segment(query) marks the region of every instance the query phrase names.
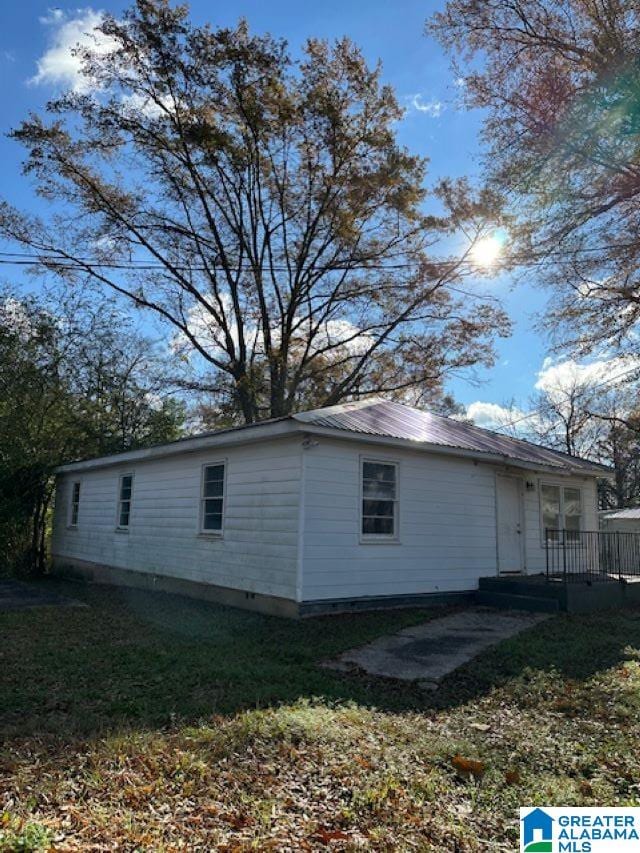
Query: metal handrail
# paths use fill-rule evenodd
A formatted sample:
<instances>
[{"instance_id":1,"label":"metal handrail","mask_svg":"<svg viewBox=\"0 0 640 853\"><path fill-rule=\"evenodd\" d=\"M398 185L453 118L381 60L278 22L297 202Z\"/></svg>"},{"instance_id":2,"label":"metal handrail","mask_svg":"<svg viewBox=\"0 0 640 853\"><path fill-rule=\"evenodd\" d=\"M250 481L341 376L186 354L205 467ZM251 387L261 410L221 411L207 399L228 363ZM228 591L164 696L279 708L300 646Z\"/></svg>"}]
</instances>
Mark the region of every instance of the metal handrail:
<instances>
[{"instance_id":1,"label":"metal handrail","mask_svg":"<svg viewBox=\"0 0 640 853\"><path fill-rule=\"evenodd\" d=\"M545 528L545 539L546 576L548 580L560 578L566 582L570 580L616 580L622 583L636 577L640 577L640 533L631 533L615 531L589 531Z\"/></svg>"}]
</instances>

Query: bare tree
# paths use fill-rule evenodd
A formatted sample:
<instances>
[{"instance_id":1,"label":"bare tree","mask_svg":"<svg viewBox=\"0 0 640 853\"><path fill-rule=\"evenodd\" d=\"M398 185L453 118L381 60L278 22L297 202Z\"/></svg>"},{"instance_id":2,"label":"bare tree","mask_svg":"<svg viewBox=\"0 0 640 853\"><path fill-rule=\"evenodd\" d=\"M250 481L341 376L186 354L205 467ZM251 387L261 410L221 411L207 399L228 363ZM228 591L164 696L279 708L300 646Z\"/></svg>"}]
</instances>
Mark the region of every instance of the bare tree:
<instances>
[{"instance_id":1,"label":"bare tree","mask_svg":"<svg viewBox=\"0 0 640 853\"><path fill-rule=\"evenodd\" d=\"M640 316L640 167L638 140L640 132L640 71L637 59L640 48L640 4L635 0L450 0L428 26L455 58L456 73L463 75L468 106L486 109L483 136L487 145L486 173L505 194L518 223L514 233L514 262L535 268L536 275L554 286L547 323L559 343L582 355L604 346L637 353L637 327Z\"/></svg>"},{"instance_id":2,"label":"bare tree","mask_svg":"<svg viewBox=\"0 0 640 853\"><path fill-rule=\"evenodd\" d=\"M303 404L329 405L350 397L382 392L399 394L414 386L436 395L449 372L492 362L494 335L507 333L508 320L498 307L460 284L473 270L468 253L496 214L496 198L488 191L474 197L466 183L443 183L437 191L442 216L424 214L426 162L397 145L394 127L402 112L390 87L381 84L379 68L369 69L358 49L346 38L332 46L312 38L305 45L302 59L293 61L283 40L252 35L243 21L234 30L192 26L185 7L173 7L163 0L139 0L119 21L107 15L98 32L103 48L81 51L87 94L69 93L48 104L49 120L32 115L12 135L29 149L25 169L57 213L44 223L4 206L0 213L0 232L34 252L47 271L78 285L96 282L160 317L172 331L176 349L184 348L196 373L190 386L220 395L245 422L286 414ZM464 249L453 256L435 247L463 234Z\"/></svg>"},{"instance_id":3,"label":"bare tree","mask_svg":"<svg viewBox=\"0 0 640 853\"><path fill-rule=\"evenodd\" d=\"M548 388L535 394L530 402L535 415L528 420L526 432L531 439L546 446L552 447L570 455L594 459L598 454L599 441L603 432L603 425L592 415L595 393L591 391L588 384L574 377L571 381L565 383L561 386Z\"/></svg>"}]
</instances>

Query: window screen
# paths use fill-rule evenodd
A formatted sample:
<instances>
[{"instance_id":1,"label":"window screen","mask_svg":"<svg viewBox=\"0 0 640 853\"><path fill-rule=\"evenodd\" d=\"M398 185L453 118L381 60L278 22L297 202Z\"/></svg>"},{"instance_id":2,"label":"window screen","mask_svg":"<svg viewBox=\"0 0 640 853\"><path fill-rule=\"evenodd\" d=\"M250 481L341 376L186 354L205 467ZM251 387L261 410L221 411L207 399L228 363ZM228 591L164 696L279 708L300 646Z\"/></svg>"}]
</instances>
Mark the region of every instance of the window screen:
<instances>
[{"instance_id":1,"label":"window screen","mask_svg":"<svg viewBox=\"0 0 640 853\"><path fill-rule=\"evenodd\" d=\"M128 528L130 521L133 475L125 475L120 478L118 517L118 526L121 528Z\"/></svg>"},{"instance_id":2,"label":"window screen","mask_svg":"<svg viewBox=\"0 0 640 853\"><path fill-rule=\"evenodd\" d=\"M397 518L397 465L392 463L364 460L362 464L362 516L361 531L363 536L370 537L392 537L396 536Z\"/></svg>"},{"instance_id":3,"label":"window screen","mask_svg":"<svg viewBox=\"0 0 640 853\"><path fill-rule=\"evenodd\" d=\"M218 464L205 466L203 472L201 503L201 524L203 532L222 532L224 494L225 468L223 463Z\"/></svg>"}]
</instances>

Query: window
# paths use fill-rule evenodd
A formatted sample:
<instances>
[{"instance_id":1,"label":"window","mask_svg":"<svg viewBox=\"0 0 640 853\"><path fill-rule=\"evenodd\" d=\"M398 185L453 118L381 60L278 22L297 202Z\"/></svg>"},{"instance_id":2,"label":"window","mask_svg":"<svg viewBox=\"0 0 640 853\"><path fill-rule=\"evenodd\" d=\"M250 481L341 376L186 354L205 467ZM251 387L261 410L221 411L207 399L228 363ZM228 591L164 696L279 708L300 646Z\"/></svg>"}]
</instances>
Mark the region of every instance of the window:
<instances>
[{"instance_id":1,"label":"window","mask_svg":"<svg viewBox=\"0 0 640 853\"><path fill-rule=\"evenodd\" d=\"M120 477L119 490L118 519L118 528L129 528L131 507L133 476L131 473Z\"/></svg>"},{"instance_id":2,"label":"window","mask_svg":"<svg viewBox=\"0 0 640 853\"><path fill-rule=\"evenodd\" d=\"M361 472L362 491L361 514L361 532L364 538L394 538L397 534L397 464L370 460L363 460Z\"/></svg>"},{"instance_id":3,"label":"window","mask_svg":"<svg viewBox=\"0 0 640 853\"><path fill-rule=\"evenodd\" d=\"M581 517L582 513L581 502L581 493L580 489L566 487L563 492L564 528L577 538L581 527Z\"/></svg>"},{"instance_id":4,"label":"window","mask_svg":"<svg viewBox=\"0 0 640 853\"><path fill-rule=\"evenodd\" d=\"M223 519L225 472L225 463L219 463L212 465L205 465L203 469L200 513L201 521L201 531L210 534L218 534L222 533Z\"/></svg>"},{"instance_id":5,"label":"window","mask_svg":"<svg viewBox=\"0 0 640 853\"><path fill-rule=\"evenodd\" d=\"M561 515L561 510L560 487L548 484L541 484L541 507L543 531L551 530L556 531L562 528Z\"/></svg>"},{"instance_id":6,"label":"window","mask_svg":"<svg viewBox=\"0 0 640 853\"><path fill-rule=\"evenodd\" d=\"M78 522L80 493L80 482L73 482L72 491L70 513L70 526L77 526Z\"/></svg>"},{"instance_id":7,"label":"window","mask_svg":"<svg viewBox=\"0 0 640 853\"><path fill-rule=\"evenodd\" d=\"M574 487L563 487L542 482L540 489L541 511L543 532L549 529L553 531L564 530L568 531L568 538L578 539L582 524L582 510L581 489ZM560 535L555 531L550 537L557 539Z\"/></svg>"}]
</instances>

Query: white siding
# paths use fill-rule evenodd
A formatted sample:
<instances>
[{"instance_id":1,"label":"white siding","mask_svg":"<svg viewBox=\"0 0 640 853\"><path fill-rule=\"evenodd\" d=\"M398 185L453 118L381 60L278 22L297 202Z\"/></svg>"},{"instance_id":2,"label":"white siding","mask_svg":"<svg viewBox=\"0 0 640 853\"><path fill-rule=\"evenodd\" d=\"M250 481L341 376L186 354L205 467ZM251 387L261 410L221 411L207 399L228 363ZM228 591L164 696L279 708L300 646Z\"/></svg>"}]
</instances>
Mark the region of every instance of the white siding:
<instances>
[{"instance_id":1,"label":"white siding","mask_svg":"<svg viewBox=\"0 0 640 853\"><path fill-rule=\"evenodd\" d=\"M304 521L303 600L413 594L468 590L476 587L478 577L496 572L495 475L492 469L472 461L399 449L379 448L363 443L334 441L322 438L317 446L304 452L306 491ZM362 543L359 536L360 516L360 457L396 461L399 465L399 541L391 543Z\"/></svg>"},{"instance_id":2,"label":"white siding","mask_svg":"<svg viewBox=\"0 0 640 853\"><path fill-rule=\"evenodd\" d=\"M303 451L301 436L179 455L61 476L56 500L53 551L59 561L69 558L302 601L463 591L477 588L478 578L496 574L496 472L506 470L490 463L357 441L320 437ZM397 542L362 542L360 536L360 461L362 457L398 462L399 529ZM534 489L523 489L526 569L530 574L544 570L545 558L540 521L539 480L580 486L583 491L584 529L597 530L596 491L594 478L556 478L510 468L508 472L534 484ZM202 465L226 460L224 537L199 536L199 507ZM130 531L117 532L116 521L119 476L134 473ZM78 528L68 528L72 482L81 482Z\"/></svg>"},{"instance_id":3,"label":"white siding","mask_svg":"<svg viewBox=\"0 0 640 853\"><path fill-rule=\"evenodd\" d=\"M505 470L490 464L436 454L324 438L303 453L305 494L303 518L302 601L363 596L393 596L469 590L477 588L478 578L497 573L496 510L496 471ZM360 542L360 460L362 456L399 463L399 542L378 543ZM534 491L524 491L525 548L528 573L543 571L545 560L539 513L539 475L530 471L517 471L512 468L508 471L536 484ZM595 479L590 478L554 478L583 488L584 529L597 530Z\"/></svg>"},{"instance_id":4,"label":"white siding","mask_svg":"<svg viewBox=\"0 0 640 853\"><path fill-rule=\"evenodd\" d=\"M535 483L535 491L525 491L524 503L525 517L526 554L526 569L529 574L545 571L546 562L540 506L540 482L566 486L573 486L581 489L583 507L582 530L598 531L597 493L596 482L594 478L559 477L552 475L545 475L533 476L529 474L524 476L525 480Z\"/></svg>"},{"instance_id":5,"label":"white siding","mask_svg":"<svg viewBox=\"0 0 640 853\"><path fill-rule=\"evenodd\" d=\"M60 476L57 490L53 551L58 560L69 558L292 599L296 599L298 527L301 452L300 439L296 438L178 455L155 460ZM227 463L226 478L224 533L221 537L199 536L199 510L202 465L223 461ZM129 532L116 531L116 518L119 476L134 473L133 494ZM68 529L68 511L73 481L81 481L78 528Z\"/></svg>"},{"instance_id":6,"label":"white siding","mask_svg":"<svg viewBox=\"0 0 640 853\"><path fill-rule=\"evenodd\" d=\"M640 519L605 519L602 520L601 529L608 532L640 533Z\"/></svg>"}]
</instances>

